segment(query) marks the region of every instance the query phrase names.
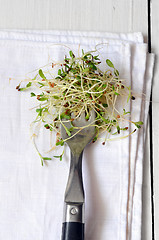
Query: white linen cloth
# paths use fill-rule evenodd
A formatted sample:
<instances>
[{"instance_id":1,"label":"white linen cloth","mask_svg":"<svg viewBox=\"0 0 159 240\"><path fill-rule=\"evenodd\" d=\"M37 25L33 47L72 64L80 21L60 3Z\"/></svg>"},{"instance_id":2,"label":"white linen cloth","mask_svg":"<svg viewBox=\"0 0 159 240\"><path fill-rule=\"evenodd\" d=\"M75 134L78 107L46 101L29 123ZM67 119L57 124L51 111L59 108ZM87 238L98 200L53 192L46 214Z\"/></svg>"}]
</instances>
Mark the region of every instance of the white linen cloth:
<instances>
[{"instance_id":1,"label":"white linen cloth","mask_svg":"<svg viewBox=\"0 0 159 240\"><path fill-rule=\"evenodd\" d=\"M62 162L56 159L48 162L43 167L30 139L29 126L34 119L35 113L29 110L36 104L29 96L29 92L19 92L15 90L16 85L25 77L26 73L31 72L47 64L52 59L63 59L66 49L62 45L67 45L76 53L79 46L85 50L92 50L97 44L104 43L100 56L104 62L108 57L120 72L120 76L126 80L127 85L130 85L136 96L136 100L127 105L125 109L130 110L134 121L144 120L144 126L130 137L116 141L110 141L104 146L99 142L90 145L85 149L83 159L83 174L86 200L85 213L85 240L141 240L142 180L143 158L145 137L154 59L154 54L147 54L147 44L143 43L143 37L141 33L118 34L112 33L59 31L23 31L18 30L12 31L0 31L0 107L1 111L0 124L0 159L1 163L0 172L0 239L11 240L59 240L61 235L63 212L63 201L69 168L69 150L66 146L66 152ZM38 145L45 153L49 148L48 131L41 130ZM9 78L17 78L20 80L12 80L9 84ZM146 97L142 96L143 91ZM60 43L61 45L54 45Z\"/></svg>"}]
</instances>

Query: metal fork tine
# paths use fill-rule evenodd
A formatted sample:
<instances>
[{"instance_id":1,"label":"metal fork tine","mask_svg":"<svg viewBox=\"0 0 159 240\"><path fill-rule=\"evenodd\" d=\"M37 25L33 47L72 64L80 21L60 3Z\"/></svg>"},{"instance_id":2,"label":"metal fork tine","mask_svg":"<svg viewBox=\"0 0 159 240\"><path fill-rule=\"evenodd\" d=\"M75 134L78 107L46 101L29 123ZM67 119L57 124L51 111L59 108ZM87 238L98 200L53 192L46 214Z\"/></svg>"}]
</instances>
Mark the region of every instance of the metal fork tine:
<instances>
[{"instance_id":1,"label":"metal fork tine","mask_svg":"<svg viewBox=\"0 0 159 240\"><path fill-rule=\"evenodd\" d=\"M96 114L94 110L91 110L89 120L88 118L88 122L92 122L95 121Z\"/></svg>"}]
</instances>

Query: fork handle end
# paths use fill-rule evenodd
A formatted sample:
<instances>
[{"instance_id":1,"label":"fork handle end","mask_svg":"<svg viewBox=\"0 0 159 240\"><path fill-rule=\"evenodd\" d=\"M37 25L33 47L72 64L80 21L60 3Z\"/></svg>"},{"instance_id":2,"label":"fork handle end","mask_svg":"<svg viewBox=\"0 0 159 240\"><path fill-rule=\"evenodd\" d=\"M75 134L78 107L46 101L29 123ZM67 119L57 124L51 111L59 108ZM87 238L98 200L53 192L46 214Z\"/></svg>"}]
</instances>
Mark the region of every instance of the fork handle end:
<instances>
[{"instance_id":1,"label":"fork handle end","mask_svg":"<svg viewBox=\"0 0 159 240\"><path fill-rule=\"evenodd\" d=\"M62 239L60 240L84 240L84 223L76 222L64 222L63 224L62 235Z\"/></svg>"}]
</instances>

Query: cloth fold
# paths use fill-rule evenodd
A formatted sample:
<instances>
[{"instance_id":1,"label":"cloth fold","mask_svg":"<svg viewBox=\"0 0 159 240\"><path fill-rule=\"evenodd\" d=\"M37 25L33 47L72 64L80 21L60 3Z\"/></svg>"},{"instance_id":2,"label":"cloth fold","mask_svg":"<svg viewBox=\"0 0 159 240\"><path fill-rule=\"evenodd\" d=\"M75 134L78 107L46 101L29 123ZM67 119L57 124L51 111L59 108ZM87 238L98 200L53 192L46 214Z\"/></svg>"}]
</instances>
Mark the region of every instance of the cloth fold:
<instances>
[{"instance_id":1,"label":"cloth fold","mask_svg":"<svg viewBox=\"0 0 159 240\"><path fill-rule=\"evenodd\" d=\"M147 45L143 41L142 33L118 33L56 31L6 30L0 32L0 85L0 98L1 116L0 120L1 132L0 159L1 163L0 174L0 238L8 240L53 240L58 240L61 236L64 193L69 170L69 161L70 153L67 147L63 161L53 160L41 167L39 158L30 140L29 126L34 119L34 112L29 110L34 106L34 101L29 98L28 92L20 93L14 89L21 79L28 73L32 74L34 70L44 66L53 59L57 60L62 59L66 52L66 46L71 48L77 54L79 48L86 50L93 50L97 46L103 46L98 49L102 63L108 58L112 61L120 73L120 77L126 80L126 84L131 87L136 99L126 104L127 111L131 110L131 117L133 121L144 121L143 127L127 138L115 141L108 141L104 147L100 141L90 145L84 150L83 165L83 173L86 203L85 210L85 240L92 240L137 240L141 240L142 178L144 146L151 86L154 61L154 54L147 54ZM40 130L38 146L46 152L49 144L48 135L45 131ZM9 78L15 78L9 83ZM130 133L133 129L129 125Z\"/></svg>"}]
</instances>

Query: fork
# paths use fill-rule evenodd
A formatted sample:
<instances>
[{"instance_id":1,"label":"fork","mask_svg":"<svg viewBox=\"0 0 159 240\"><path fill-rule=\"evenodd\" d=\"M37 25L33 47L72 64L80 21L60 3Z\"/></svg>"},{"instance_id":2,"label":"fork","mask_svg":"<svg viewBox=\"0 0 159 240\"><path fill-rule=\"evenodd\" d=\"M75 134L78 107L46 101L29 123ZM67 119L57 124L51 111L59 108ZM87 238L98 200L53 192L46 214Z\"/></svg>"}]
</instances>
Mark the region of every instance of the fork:
<instances>
[{"instance_id":1,"label":"fork","mask_svg":"<svg viewBox=\"0 0 159 240\"><path fill-rule=\"evenodd\" d=\"M66 126L69 130L72 126L71 123L63 120L62 119L64 126L61 125L61 136L63 140L65 140L70 149L71 153L70 171L66 188L64 200L64 215L62 231L62 240L84 240L84 201L85 203L82 175L82 159L83 151L86 146L95 136L95 126L90 125L95 122L95 112L92 110L90 113L90 117L86 122L85 117L85 113L82 113L80 117L79 117L73 121L73 126L75 127L73 131L71 131L71 139L67 134L65 128Z\"/></svg>"}]
</instances>

